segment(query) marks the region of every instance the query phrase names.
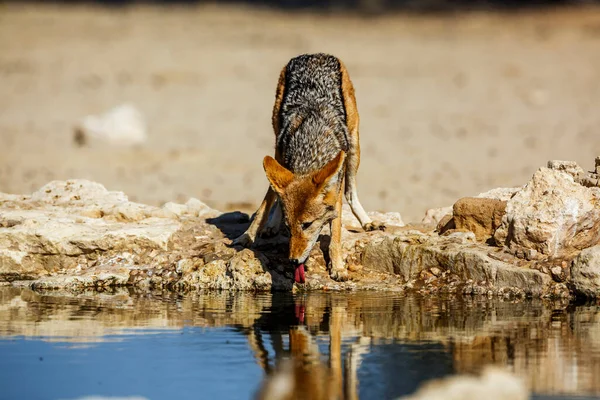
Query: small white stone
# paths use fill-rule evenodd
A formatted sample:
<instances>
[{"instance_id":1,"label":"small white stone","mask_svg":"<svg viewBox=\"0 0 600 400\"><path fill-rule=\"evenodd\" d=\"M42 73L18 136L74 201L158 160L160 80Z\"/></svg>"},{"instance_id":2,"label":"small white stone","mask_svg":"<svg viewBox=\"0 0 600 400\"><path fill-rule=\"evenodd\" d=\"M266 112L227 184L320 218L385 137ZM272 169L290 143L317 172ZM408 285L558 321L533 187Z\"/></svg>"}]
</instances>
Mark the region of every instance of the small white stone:
<instances>
[{"instance_id":1,"label":"small white stone","mask_svg":"<svg viewBox=\"0 0 600 400\"><path fill-rule=\"evenodd\" d=\"M122 146L128 146L139 145L147 141L146 125L143 117L140 111L134 106L130 104L123 104L112 109L101 115L89 115L83 118L77 125L75 129L75 138L76 142L82 145L87 143L91 140L99 140L113 145Z\"/></svg>"}]
</instances>

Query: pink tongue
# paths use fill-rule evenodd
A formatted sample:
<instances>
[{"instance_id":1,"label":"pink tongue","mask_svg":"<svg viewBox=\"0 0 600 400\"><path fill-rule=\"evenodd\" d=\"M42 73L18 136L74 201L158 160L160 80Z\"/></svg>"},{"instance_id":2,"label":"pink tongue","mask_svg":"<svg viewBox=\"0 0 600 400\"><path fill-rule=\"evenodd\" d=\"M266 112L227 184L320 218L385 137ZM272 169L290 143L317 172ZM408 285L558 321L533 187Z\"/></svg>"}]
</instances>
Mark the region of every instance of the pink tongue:
<instances>
[{"instance_id":1,"label":"pink tongue","mask_svg":"<svg viewBox=\"0 0 600 400\"><path fill-rule=\"evenodd\" d=\"M305 307L302 305L296 304L295 307L295 314L298 319L298 321L301 325L302 324L304 323L305 311Z\"/></svg>"},{"instance_id":2,"label":"pink tongue","mask_svg":"<svg viewBox=\"0 0 600 400\"><path fill-rule=\"evenodd\" d=\"M300 264L295 270L295 282L298 283L304 283L305 281L305 277L304 264Z\"/></svg>"}]
</instances>

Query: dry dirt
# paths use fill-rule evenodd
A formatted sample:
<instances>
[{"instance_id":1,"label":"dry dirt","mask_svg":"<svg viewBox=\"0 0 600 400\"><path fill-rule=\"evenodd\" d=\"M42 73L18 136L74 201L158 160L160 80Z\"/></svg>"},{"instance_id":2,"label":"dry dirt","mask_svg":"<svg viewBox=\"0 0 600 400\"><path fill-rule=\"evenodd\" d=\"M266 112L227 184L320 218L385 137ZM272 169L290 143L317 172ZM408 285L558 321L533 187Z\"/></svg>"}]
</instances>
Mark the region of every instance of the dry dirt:
<instances>
[{"instance_id":1,"label":"dry dirt","mask_svg":"<svg viewBox=\"0 0 600 400\"><path fill-rule=\"evenodd\" d=\"M458 197L473 195L493 187L522 185L549 159L575 160L589 170L600 151L600 8L504 15L479 13L459 16L388 16L376 19L290 14L264 10L210 6L178 8L143 7L109 9L66 6L0 5L0 192L30 193L52 179L85 178L101 182L109 189L126 191L132 199L153 204L196 197L219 209L240 208L248 212L261 200L268 184L261 167L262 156L272 153L273 139L270 116L278 73L288 59L300 53L321 51L334 53L346 62L356 87L361 118L362 160L358 181L361 199L366 210L401 211L408 221L420 219L428 207L451 205ZM128 149L100 146L79 148L73 144L73 125L84 115L101 112L127 101L137 105L147 118L150 138L142 149Z\"/></svg>"}]
</instances>

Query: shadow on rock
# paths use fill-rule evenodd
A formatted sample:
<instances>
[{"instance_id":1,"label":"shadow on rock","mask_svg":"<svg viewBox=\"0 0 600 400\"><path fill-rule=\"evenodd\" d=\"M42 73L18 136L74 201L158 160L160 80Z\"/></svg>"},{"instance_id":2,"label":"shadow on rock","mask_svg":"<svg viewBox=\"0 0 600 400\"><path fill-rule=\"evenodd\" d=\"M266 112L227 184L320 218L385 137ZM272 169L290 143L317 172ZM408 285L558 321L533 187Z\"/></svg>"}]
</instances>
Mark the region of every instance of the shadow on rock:
<instances>
[{"instance_id":1,"label":"shadow on rock","mask_svg":"<svg viewBox=\"0 0 600 400\"><path fill-rule=\"evenodd\" d=\"M269 274L272 282L271 291L291 291L293 286L293 277L290 273L286 275L287 259L287 246L280 239L284 239L280 236L269 239L261 239L251 248L247 248L240 246L231 244L225 245L236 251L236 255L230 260L227 275L237 281L236 272L244 276L247 272L247 264L255 261L259 262L263 270ZM250 219L248 215L239 211L235 211L221 214L217 217L205 219L207 223L218 228L227 239L232 240L244 233L247 229L250 223ZM237 261L240 261L239 266Z\"/></svg>"},{"instance_id":2,"label":"shadow on rock","mask_svg":"<svg viewBox=\"0 0 600 400\"><path fill-rule=\"evenodd\" d=\"M222 213L217 217L205 219L207 223L216 227L222 232L224 236L231 240L233 240L244 232L250 226L250 219L248 215L238 211Z\"/></svg>"}]
</instances>

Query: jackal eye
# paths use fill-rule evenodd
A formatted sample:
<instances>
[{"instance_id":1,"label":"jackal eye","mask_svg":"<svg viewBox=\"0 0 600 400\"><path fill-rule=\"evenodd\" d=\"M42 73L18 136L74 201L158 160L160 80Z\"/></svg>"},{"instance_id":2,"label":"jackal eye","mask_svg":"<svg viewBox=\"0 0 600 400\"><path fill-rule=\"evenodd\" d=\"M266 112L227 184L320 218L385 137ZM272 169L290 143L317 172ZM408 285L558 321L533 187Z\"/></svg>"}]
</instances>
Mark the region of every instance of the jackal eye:
<instances>
[{"instance_id":1,"label":"jackal eye","mask_svg":"<svg viewBox=\"0 0 600 400\"><path fill-rule=\"evenodd\" d=\"M302 230L306 230L307 229L312 225L313 221L309 222L306 222L302 223L301 228L302 226Z\"/></svg>"}]
</instances>

